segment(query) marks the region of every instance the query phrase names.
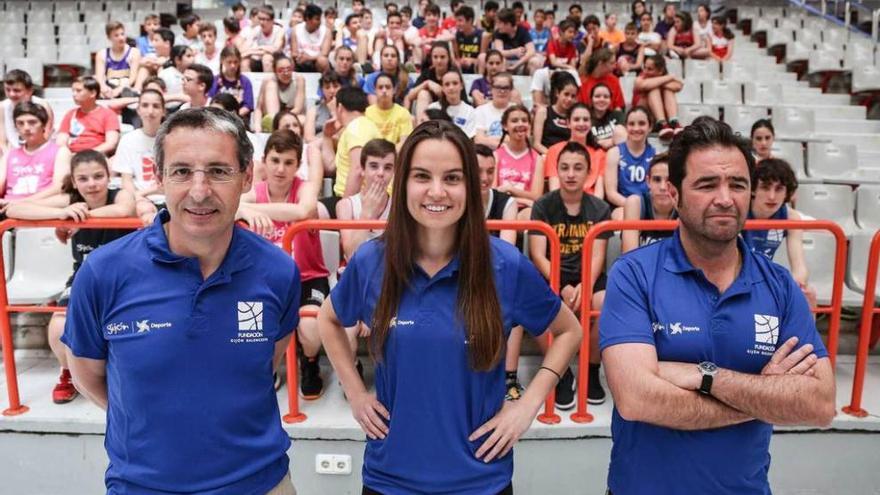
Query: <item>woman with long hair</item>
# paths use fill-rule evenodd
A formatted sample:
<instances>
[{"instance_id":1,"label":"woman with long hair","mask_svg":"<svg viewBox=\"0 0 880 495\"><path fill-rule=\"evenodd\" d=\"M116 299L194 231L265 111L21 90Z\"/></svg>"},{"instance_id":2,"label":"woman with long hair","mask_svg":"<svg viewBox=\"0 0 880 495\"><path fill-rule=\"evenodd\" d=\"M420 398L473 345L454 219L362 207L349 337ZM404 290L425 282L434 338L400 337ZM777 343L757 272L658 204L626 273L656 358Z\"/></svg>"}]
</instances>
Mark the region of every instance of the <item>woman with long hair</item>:
<instances>
[{"instance_id":1,"label":"woman with long hair","mask_svg":"<svg viewBox=\"0 0 880 495\"><path fill-rule=\"evenodd\" d=\"M775 141L775 131L774 127L769 119L758 119L752 126L750 134L752 145L757 163L765 159L772 158L772 148Z\"/></svg>"},{"instance_id":2,"label":"woman with long hair","mask_svg":"<svg viewBox=\"0 0 880 495\"><path fill-rule=\"evenodd\" d=\"M125 189L109 189L110 171L106 159L102 153L92 150L85 150L71 157L70 174L65 177L62 193L36 200L26 200L10 204L6 212L8 217L27 220L68 220L79 222L92 218L131 217L135 214L135 200L133 195ZM63 243L70 242L74 262L73 273L69 278L58 302L58 306L66 307L74 277L88 254L103 245L127 234L131 230L117 229L76 229L58 228L55 233ZM48 338L50 347L61 365L61 375L52 392L52 401L59 404L72 401L78 393L72 382L67 362L66 346L60 341L66 317L64 313L54 313L48 325Z\"/></svg>"},{"instance_id":3,"label":"woman with long hair","mask_svg":"<svg viewBox=\"0 0 880 495\"><path fill-rule=\"evenodd\" d=\"M467 100L462 98L464 85L464 81L462 75L457 71L450 71L443 75L441 79L442 93L439 102L432 103L428 108L441 110L447 114L458 127L462 129L470 139L474 136L476 131L475 124L475 109L469 104Z\"/></svg>"},{"instance_id":4,"label":"woman with long hair","mask_svg":"<svg viewBox=\"0 0 880 495\"><path fill-rule=\"evenodd\" d=\"M391 78L394 89L394 102L398 104L402 104L407 92L413 85L409 78L409 74L404 68L400 58L400 54L397 48L393 45L384 45L380 51L380 70L369 75L364 79L363 88L368 95L368 100L372 106L376 101L376 90L375 86L378 77L383 74L387 75Z\"/></svg>"},{"instance_id":5,"label":"woman with long hair","mask_svg":"<svg viewBox=\"0 0 880 495\"><path fill-rule=\"evenodd\" d=\"M668 51L667 55L673 58L684 59L688 58L699 59L706 59L709 55L709 51L704 38L697 35L694 30L692 17L686 12L680 12L675 15L673 26L669 31L667 35L667 47Z\"/></svg>"},{"instance_id":6,"label":"woman with long hair","mask_svg":"<svg viewBox=\"0 0 880 495\"><path fill-rule=\"evenodd\" d=\"M214 83L208 95L211 99L220 93L227 93L233 95L240 104L238 113L247 124L250 115L254 108L254 96L252 83L242 72L241 66L242 60L241 52L234 46L228 46L221 50L221 73L215 77Z\"/></svg>"},{"instance_id":7,"label":"woman with long hair","mask_svg":"<svg viewBox=\"0 0 880 495\"><path fill-rule=\"evenodd\" d=\"M483 72L483 76L473 82L470 91L470 95L476 108L488 101L492 100L492 87L495 75L505 72L505 58L501 52L493 49L486 52L485 62Z\"/></svg>"},{"instance_id":8,"label":"woman with long hair","mask_svg":"<svg viewBox=\"0 0 880 495\"><path fill-rule=\"evenodd\" d=\"M612 94L610 89L605 83L597 83L590 94L588 106L593 110L591 115L592 125L591 132L596 138L598 144L606 151L616 145L626 141L626 129L622 124L624 120L624 115L621 111L611 109Z\"/></svg>"},{"instance_id":9,"label":"woman with long hair","mask_svg":"<svg viewBox=\"0 0 880 495\"><path fill-rule=\"evenodd\" d=\"M577 93L578 89L577 82L573 76L567 72L558 71L551 76L550 105L537 107L535 114L535 120L533 128L533 140L536 150L545 155L548 148L560 142L569 140L570 132L567 121L567 115L572 107L577 101Z\"/></svg>"},{"instance_id":10,"label":"woman with long hair","mask_svg":"<svg viewBox=\"0 0 880 495\"><path fill-rule=\"evenodd\" d=\"M566 144L571 141L577 142L585 147L588 153L590 165L589 173L584 186L584 192L591 194L601 199L604 198L604 183L603 179L606 163L606 151L601 147L592 131L592 119L589 107L582 103L576 103L569 111L567 117L571 134L568 140L559 142L548 149L545 155L544 163L545 175L548 180L548 186L550 191L559 189L560 185L557 168L559 156Z\"/></svg>"},{"instance_id":11,"label":"woman with long hair","mask_svg":"<svg viewBox=\"0 0 880 495\"><path fill-rule=\"evenodd\" d=\"M720 16L712 17L711 24L711 30L708 36L708 42L710 49L710 54L711 58L719 62L729 61L732 58L734 50L734 34L727 26L727 22L725 18Z\"/></svg>"},{"instance_id":12,"label":"woman with long hair","mask_svg":"<svg viewBox=\"0 0 880 495\"><path fill-rule=\"evenodd\" d=\"M502 115L501 122L503 130L499 147L495 151L498 178L496 189L513 196L521 207L531 206L532 202L537 199L543 194L544 176L544 168L542 155L530 143L531 129L531 115L527 108L521 105L512 105Z\"/></svg>"},{"instance_id":13,"label":"woman with long hair","mask_svg":"<svg viewBox=\"0 0 880 495\"><path fill-rule=\"evenodd\" d=\"M604 177L605 199L614 207L623 207L627 197L634 194L640 195L648 190L646 180L651 161L656 153L654 147L646 140L653 125L652 118L649 111L644 107L638 106L629 110L626 115L627 140L608 151L606 162L606 170Z\"/></svg>"},{"instance_id":14,"label":"woman with long hair","mask_svg":"<svg viewBox=\"0 0 880 495\"><path fill-rule=\"evenodd\" d=\"M665 58L661 55L655 55L645 59L644 68L635 81L632 102L632 106L635 107L641 104L646 105L650 110L659 130L660 139L671 139L673 135L683 130L677 119L678 113L677 92L681 91L684 83L676 76L668 73Z\"/></svg>"},{"instance_id":15,"label":"woman with long hair","mask_svg":"<svg viewBox=\"0 0 880 495\"><path fill-rule=\"evenodd\" d=\"M412 492L471 494L512 494L512 446L532 422L542 402L566 368L580 340L580 327L573 315L549 289L535 267L511 244L487 234L481 201L478 166L473 144L453 123L438 120L421 123L405 142L395 166L392 205L383 237L362 244L319 313L319 331L357 421L368 437L364 455L363 480L365 494ZM537 336L549 329L555 337L538 372L519 401L504 404L505 386L503 358L505 338L513 325L521 325ZM360 322L370 325L369 348L376 365L376 395L369 393L358 375L344 328ZM445 390L443 400L436 400L436 391Z\"/></svg>"},{"instance_id":16,"label":"woman with long hair","mask_svg":"<svg viewBox=\"0 0 880 495\"><path fill-rule=\"evenodd\" d=\"M442 93L441 79L446 72L456 69L448 43L440 41L436 41L431 44L431 48L427 56L428 63L422 70L421 74L405 97L403 106L408 109L414 107L417 121L425 120L424 112L432 102L437 101Z\"/></svg>"}]
</instances>

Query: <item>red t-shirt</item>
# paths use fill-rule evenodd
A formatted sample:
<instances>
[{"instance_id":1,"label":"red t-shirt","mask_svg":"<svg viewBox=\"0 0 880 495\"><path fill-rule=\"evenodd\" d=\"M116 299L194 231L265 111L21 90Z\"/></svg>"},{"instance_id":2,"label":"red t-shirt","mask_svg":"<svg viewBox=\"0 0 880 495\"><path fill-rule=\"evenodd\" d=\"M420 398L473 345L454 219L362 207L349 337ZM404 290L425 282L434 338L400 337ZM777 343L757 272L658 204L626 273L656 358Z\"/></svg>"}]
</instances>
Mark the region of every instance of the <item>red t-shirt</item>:
<instances>
[{"instance_id":1,"label":"red t-shirt","mask_svg":"<svg viewBox=\"0 0 880 495\"><path fill-rule=\"evenodd\" d=\"M591 76L581 77L582 81L578 95L578 101L591 106L590 95L594 86L600 83L606 84L611 89L611 110L622 110L625 106L625 102L619 80L614 74L610 73L597 79Z\"/></svg>"},{"instance_id":2,"label":"red t-shirt","mask_svg":"<svg viewBox=\"0 0 880 495\"><path fill-rule=\"evenodd\" d=\"M441 26L432 34L434 35L429 34L427 25L419 29L419 35L423 41L423 56L426 61L422 63L427 63L427 58L430 51L431 45L436 39L439 36L446 30Z\"/></svg>"},{"instance_id":3,"label":"red t-shirt","mask_svg":"<svg viewBox=\"0 0 880 495\"><path fill-rule=\"evenodd\" d=\"M456 28L456 20L454 15L450 15L445 18L441 24L441 30L451 30Z\"/></svg>"},{"instance_id":4,"label":"red t-shirt","mask_svg":"<svg viewBox=\"0 0 880 495\"><path fill-rule=\"evenodd\" d=\"M118 116L112 111L106 108L99 106L87 114L79 108L72 109L65 115L60 125L59 132L66 133L70 136L68 147L74 153L88 149L92 149L106 141L106 133L112 131L119 131L120 127Z\"/></svg>"},{"instance_id":5,"label":"red t-shirt","mask_svg":"<svg viewBox=\"0 0 880 495\"><path fill-rule=\"evenodd\" d=\"M550 55L567 60L567 63L574 65L578 55L577 50L574 43L563 44L559 39L553 39L547 44L548 65Z\"/></svg>"}]
</instances>

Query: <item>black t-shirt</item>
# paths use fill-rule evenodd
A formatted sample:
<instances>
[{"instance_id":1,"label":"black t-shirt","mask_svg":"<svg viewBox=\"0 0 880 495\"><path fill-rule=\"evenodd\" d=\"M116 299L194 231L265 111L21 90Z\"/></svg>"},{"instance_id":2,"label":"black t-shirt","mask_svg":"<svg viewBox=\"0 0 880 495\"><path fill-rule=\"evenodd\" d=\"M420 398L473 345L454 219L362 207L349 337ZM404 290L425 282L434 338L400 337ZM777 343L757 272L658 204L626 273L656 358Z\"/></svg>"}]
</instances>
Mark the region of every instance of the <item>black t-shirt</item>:
<instances>
[{"instance_id":1,"label":"black t-shirt","mask_svg":"<svg viewBox=\"0 0 880 495\"><path fill-rule=\"evenodd\" d=\"M80 229L72 236L71 243L72 253L74 261L74 275L90 253L99 247L134 231L131 229ZM116 195L121 190L117 189L108 190L107 205L114 204Z\"/></svg>"},{"instance_id":2,"label":"black t-shirt","mask_svg":"<svg viewBox=\"0 0 880 495\"><path fill-rule=\"evenodd\" d=\"M512 196L506 193L493 189L489 189L489 199L490 201L485 214L487 220L503 220L504 211L511 200L512 202ZM500 235L500 231L496 230L491 230L490 235L497 237Z\"/></svg>"},{"instance_id":3,"label":"black t-shirt","mask_svg":"<svg viewBox=\"0 0 880 495\"><path fill-rule=\"evenodd\" d=\"M502 41L504 51L525 46L532 41L529 31L521 26L517 26L516 32L512 37L508 34L495 32L494 39Z\"/></svg>"},{"instance_id":4,"label":"black t-shirt","mask_svg":"<svg viewBox=\"0 0 880 495\"><path fill-rule=\"evenodd\" d=\"M597 140L601 140L611 138L613 137L615 127L623 122L624 118L621 112L617 111L609 111L600 119L594 117L591 131Z\"/></svg>"},{"instance_id":5,"label":"black t-shirt","mask_svg":"<svg viewBox=\"0 0 880 495\"><path fill-rule=\"evenodd\" d=\"M569 215L563 202L559 189L544 195L534 202L530 219L546 222L555 230L560 239L561 267L561 281L579 281L581 277L582 251L584 238L592 224L611 219L611 210L607 203L592 195L583 194L580 211L577 215ZM612 232L608 231L598 235L599 239L608 239L612 236ZM547 255L549 260L550 243L547 243Z\"/></svg>"},{"instance_id":6,"label":"black t-shirt","mask_svg":"<svg viewBox=\"0 0 880 495\"><path fill-rule=\"evenodd\" d=\"M462 57L477 58L480 53L480 49L482 34L482 30L476 28L471 35L465 35L462 31L457 31L455 35L455 39Z\"/></svg>"}]
</instances>

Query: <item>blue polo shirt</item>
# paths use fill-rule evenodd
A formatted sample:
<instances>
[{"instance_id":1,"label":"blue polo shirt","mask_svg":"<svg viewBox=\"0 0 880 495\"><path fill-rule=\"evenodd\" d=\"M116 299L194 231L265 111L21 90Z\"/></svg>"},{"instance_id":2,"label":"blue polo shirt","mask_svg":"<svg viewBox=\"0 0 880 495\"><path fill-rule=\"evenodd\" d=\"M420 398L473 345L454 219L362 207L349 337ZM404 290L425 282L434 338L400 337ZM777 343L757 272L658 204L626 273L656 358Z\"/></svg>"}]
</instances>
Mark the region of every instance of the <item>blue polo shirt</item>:
<instances>
[{"instance_id":1,"label":"blue polo shirt","mask_svg":"<svg viewBox=\"0 0 880 495\"><path fill-rule=\"evenodd\" d=\"M366 486L387 495L438 493L464 495L481 495L498 493L510 484L513 471L513 453L486 464L473 455L488 435L470 443L468 436L497 413L503 405L505 392L503 358L492 371L476 372L470 368L465 330L458 314L459 259L455 258L431 278L416 265L400 301L398 311L385 344L383 361L376 366L376 397L390 412L389 432L384 440L367 440L364 457L363 481ZM534 266L512 245L493 237L491 241L492 264L506 337L513 326L522 325L534 336L540 335L557 315L561 303ZM380 294L384 269L384 243L377 239L363 244L352 258L330 297L340 322L345 326L352 326L359 321L370 323Z\"/></svg>"},{"instance_id":2,"label":"blue polo shirt","mask_svg":"<svg viewBox=\"0 0 880 495\"><path fill-rule=\"evenodd\" d=\"M599 321L601 350L625 342L655 345L658 360L697 363L710 360L723 368L758 375L778 346L794 335L799 338L799 345L812 343L819 358L828 356L804 297L787 270L748 248L740 238L737 244L743 261L739 276L723 294L686 258L677 229L672 237L636 250L621 257L614 265L608 279L606 298ZM614 409L612 421L613 446L607 486L617 495L703 493L740 495L745 494L771 494L767 477L770 463L769 446L773 425L756 420L737 425L703 431L682 431L624 419Z\"/></svg>"},{"instance_id":3,"label":"blue polo shirt","mask_svg":"<svg viewBox=\"0 0 880 495\"><path fill-rule=\"evenodd\" d=\"M204 281L198 260L171 253L162 224L170 218L164 209L151 226L97 249L86 259L74 282L62 341L79 357L106 360L108 404L105 446L110 460L105 479L109 494L199 493L222 494L266 493L279 483L290 467L287 452L291 442L281 426L272 375L272 361L275 344L297 327L301 277L292 259L265 239L236 226L227 254L218 269Z\"/></svg>"}]
</instances>

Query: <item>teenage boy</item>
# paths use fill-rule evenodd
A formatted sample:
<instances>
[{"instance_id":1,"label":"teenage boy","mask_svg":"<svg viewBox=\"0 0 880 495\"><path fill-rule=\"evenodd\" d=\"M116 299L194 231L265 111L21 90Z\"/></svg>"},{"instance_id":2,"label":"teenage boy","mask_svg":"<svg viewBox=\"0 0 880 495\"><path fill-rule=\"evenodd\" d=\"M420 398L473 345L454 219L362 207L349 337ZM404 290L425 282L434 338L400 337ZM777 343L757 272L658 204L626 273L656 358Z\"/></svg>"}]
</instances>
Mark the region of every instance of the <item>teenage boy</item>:
<instances>
[{"instance_id":1,"label":"teenage boy","mask_svg":"<svg viewBox=\"0 0 880 495\"><path fill-rule=\"evenodd\" d=\"M447 41L454 38L440 26L440 9L438 5L434 4L429 4L425 10L425 25L419 29L419 35L420 39L419 46L421 50L421 61L424 66L427 62L427 58L429 55L431 44L435 41Z\"/></svg>"},{"instance_id":2,"label":"teenage boy","mask_svg":"<svg viewBox=\"0 0 880 495\"><path fill-rule=\"evenodd\" d=\"M443 19L441 24L441 28L447 31L452 32L457 28L457 21L456 16L458 11L460 7L464 6L463 0L451 0L450 5L450 15Z\"/></svg>"},{"instance_id":3,"label":"teenage boy","mask_svg":"<svg viewBox=\"0 0 880 495\"><path fill-rule=\"evenodd\" d=\"M109 46L103 50L99 50L95 56L95 78L101 86L101 95L106 98L112 98L120 96L125 88L133 88L140 61L140 51L127 45L124 25L118 21L111 21L106 25L105 32Z\"/></svg>"},{"instance_id":4,"label":"teenage boy","mask_svg":"<svg viewBox=\"0 0 880 495\"><path fill-rule=\"evenodd\" d=\"M329 69L329 54L332 47L332 38L326 26L321 21L322 11L320 7L314 4L310 4L305 7L304 14L304 21L296 26L290 42L290 49L295 61L295 71L300 72L323 72Z\"/></svg>"},{"instance_id":5,"label":"teenage boy","mask_svg":"<svg viewBox=\"0 0 880 495\"><path fill-rule=\"evenodd\" d=\"M76 79L72 85L73 99L77 106L66 114L61 123L56 139L57 144L68 148L74 153L88 149L93 149L109 156L113 154L119 141L120 133L119 117L111 110L97 105L97 101L100 89L98 82L92 76L84 76Z\"/></svg>"},{"instance_id":6,"label":"teenage boy","mask_svg":"<svg viewBox=\"0 0 880 495\"><path fill-rule=\"evenodd\" d=\"M534 74L530 88L533 104L547 105L550 91L550 78L552 70L568 70L574 77L576 82L580 83L580 77L577 71L578 52L574 42L577 32L577 26L570 18L561 22L559 26L559 38L550 40L547 46L547 56L548 66L538 69Z\"/></svg>"},{"instance_id":7,"label":"teenage boy","mask_svg":"<svg viewBox=\"0 0 880 495\"><path fill-rule=\"evenodd\" d=\"M599 31L599 39L603 46L607 46L616 51L618 46L625 41L625 33L621 30L617 28L617 14L609 13L605 15L605 27Z\"/></svg>"},{"instance_id":8,"label":"teenage boy","mask_svg":"<svg viewBox=\"0 0 880 495\"><path fill-rule=\"evenodd\" d=\"M178 39L177 43L183 45L191 47L195 53L203 50L203 47L199 37L200 17L194 14L188 14L181 17L179 21L179 24L182 30L182 36Z\"/></svg>"},{"instance_id":9,"label":"teenage boy","mask_svg":"<svg viewBox=\"0 0 880 495\"><path fill-rule=\"evenodd\" d=\"M483 60L481 56L481 47L483 35L482 29L476 28L474 24L475 16L474 8L466 5L461 5L455 12L454 18L456 31L453 46L454 55L459 65L464 73L481 73Z\"/></svg>"},{"instance_id":10,"label":"teenage boy","mask_svg":"<svg viewBox=\"0 0 880 495\"><path fill-rule=\"evenodd\" d=\"M368 105L367 95L359 88L341 88L336 95L336 124L342 127L343 131L338 141L335 160L336 172L334 191L335 196L340 197L350 196L359 190L362 178L362 171L360 165L360 155L363 145L372 139L381 138L381 133L374 123L364 115ZM325 125L325 135L327 130Z\"/></svg>"},{"instance_id":11,"label":"teenage boy","mask_svg":"<svg viewBox=\"0 0 880 495\"><path fill-rule=\"evenodd\" d=\"M590 162L588 151L579 143L571 141L561 150L557 165L560 183L559 189L549 192L534 202L530 219L546 222L559 234L561 255L560 297L575 313L580 310L583 294L581 266L584 237L594 224L611 219L611 210L607 203L592 195L584 193L583 188L589 174ZM599 235L593 246L590 272L592 284L591 309L601 309L604 299L606 277L604 273L606 243L613 233L609 231ZM591 332L588 401L592 404L602 404L605 399L605 392L599 380L600 356L598 345L598 332ZM533 262L546 278L550 278L550 262L549 245L543 235L532 233L529 239L529 250ZM574 377L569 367L556 388L558 408L565 409L574 407Z\"/></svg>"},{"instance_id":12,"label":"teenage boy","mask_svg":"<svg viewBox=\"0 0 880 495\"><path fill-rule=\"evenodd\" d=\"M488 0L484 5L484 13L480 21L481 28L487 33L493 33L495 30L495 24L500 6L498 2L494 0Z\"/></svg>"},{"instance_id":13,"label":"teenage boy","mask_svg":"<svg viewBox=\"0 0 880 495\"><path fill-rule=\"evenodd\" d=\"M507 60L509 72L516 74L530 74L543 65L544 56L536 54L534 45L527 29L517 25L516 17L512 9L501 9L497 15L494 37L492 44L494 49L501 51Z\"/></svg>"},{"instance_id":14,"label":"teenage boy","mask_svg":"<svg viewBox=\"0 0 880 495\"><path fill-rule=\"evenodd\" d=\"M189 98L189 102L184 108L200 108L208 106L209 102L208 94L213 86L214 76L211 69L204 65L198 64L193 64L184 71L183 78L183 92Z\"/></svg>"},{"instance_id":15,"label":"teenage boy","mask_svg":"<svg viewBox=\"0 0 880 495\"><path fill-rule=\"evenodd\" d=\"M267 173L267 180L255 182L252 188L242 196L237 215L248 223L252 229L279 247L287 229L292 223L317 217L317 185L301 179L298 174L303 147L302 138L290 130L279 130L272 133L266 143L263 160ZM298 234L293 240L293 256L300 271L302 288L299 303L300 311L317 311L329 292L329 274L324 261L318 232L314 230ZM315 317L301 317L298 329L298 341L301 345L303 356L300 361L300 391L306 400L316 400L323 392L323 381L320 375L318 356L321 345Z\"/></svg>"},{"instance_id":16,"label":"teenage boy","mask_svg":"<svg viewBox=\"0 0 880 495\"><path fill-rule=\"evenodd\" d=\"M655 31L660 35L663 40L665 40L670 29L673 27L676 15L676 9L674 3L666 3L663 10L663 18L656 24Z\"/></svg>"},{"instance_id":17,"label":"teenage boy","mask_svg":"<svg viewBox=\"0 0 880 495\"><path fill-rule=\"evenodd\" d=\"M282 50L285 37L284 34L284 28L274 23L274 10L270 4L257 7L257 14L256 18L259 24L253 30L252 44L255 52L251 57L251 68L254 69L254 62L262 64L260 68L262 72L273 72L273 54Z\"/></svg>"},{"instance_id":18,"label":"teenage boy","mask_svg":"<svg viewBox=\"0 0 880 495\"><path fill-rule=\"evenodd\" d=\"M199 22L198 33L203 49L195 54L195 63L209 67L214 75L220 75L220 55L221 49L216 45L217 33L216 27L212 22Z\"/></svg>"},{"instance_id":19,"label":"teenage boy","mask_svg":"<svg viewBox=\"0 0 880 495\"><path fill-rule=\"evenodd\" d=\"M536 53L544 53L551 36L551 31L545 27L545 12L538 8L534 13L535 26L530 31L530 35L535 47Z\"/></svg>"},{"instance_id":20,"label":"teenage boy","mask_svg":"<svg viewBox=\"0 0 880 495\"><path fill-rule=\"evenodd\" d=\"M155 51L150 40L150 38L153 32L160 28L160 19L158 14L150 13L145 16L144 21L142 25L142 29L145 34L138 37L136 41L136 46L142 56L153 54Z\"/></svg>"},{"instance_id":21,"label":"teenage boy","mask_svg":"<svg viewBox=\"0 0 880 495\"><path fill-rule=\"evenodd\" d=\"M54 113L47 101L34 95L34 87L32 79L28 73L19 69L14 69L7 72L3 81L6 98L0 104L0 151L21 146L20 137L13 118L14 107L21 102L33 102L43 107L47 114L48 119L44 127L47 140L53 130Z\"/></svg>"}]
</instances>

